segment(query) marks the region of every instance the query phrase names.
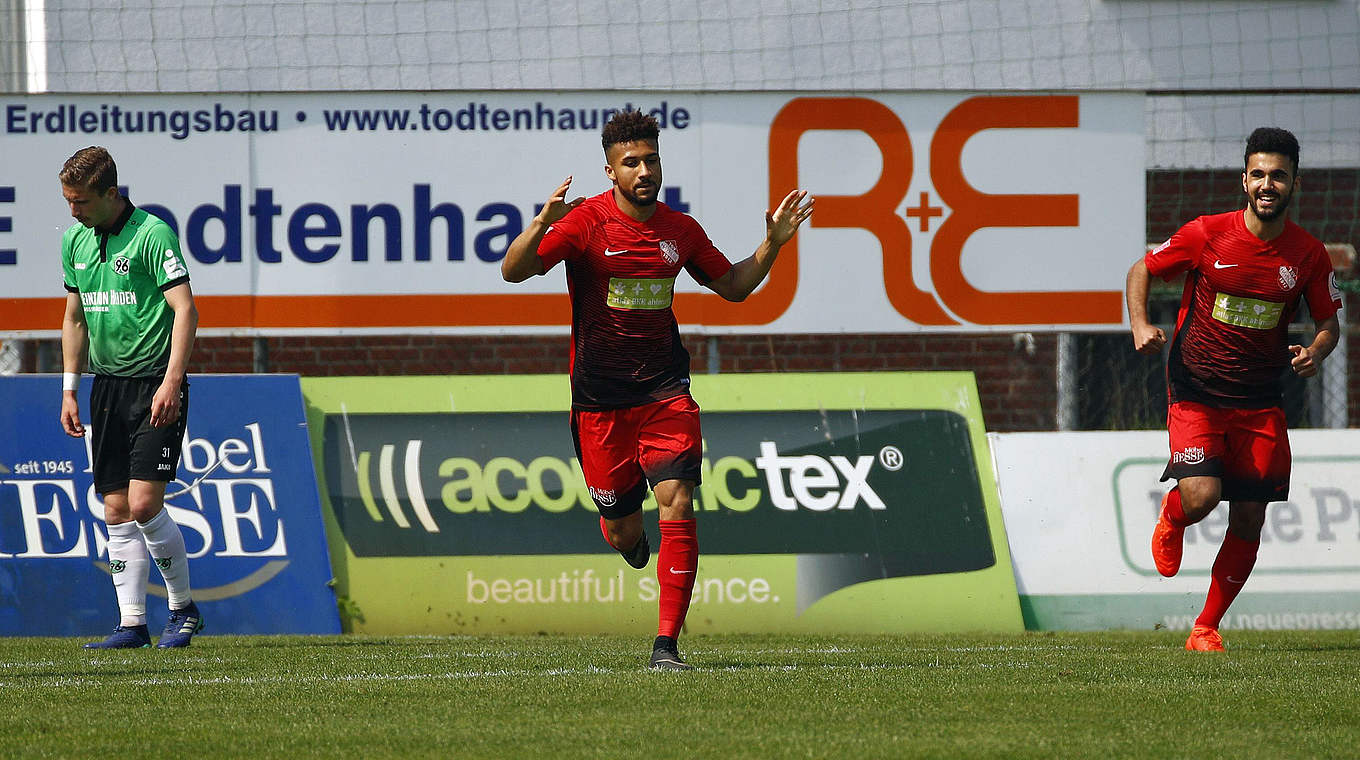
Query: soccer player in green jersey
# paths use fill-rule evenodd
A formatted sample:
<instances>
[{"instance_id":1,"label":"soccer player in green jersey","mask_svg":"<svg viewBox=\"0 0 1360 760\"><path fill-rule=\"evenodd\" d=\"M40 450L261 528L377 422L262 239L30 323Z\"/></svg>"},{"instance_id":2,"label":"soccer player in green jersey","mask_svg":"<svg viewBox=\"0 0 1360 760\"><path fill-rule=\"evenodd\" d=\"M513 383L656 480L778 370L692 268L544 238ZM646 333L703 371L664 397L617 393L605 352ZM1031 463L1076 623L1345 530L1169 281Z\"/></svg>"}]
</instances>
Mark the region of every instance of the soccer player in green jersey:
<instances>
[{"instance_id":1,"label":"soccer player in green jersey","mask_svg":"<svg viewBox=\"0 0 1360 760\"><path fill-rule=\"evenodd\" d=\"M118 191L116 164L103 147L88 147L75 153L58 173L64 197L76 222L63 235L62 258L67 299L62 327L63 391L60 420L67 435L85 437L76 392L86 359L93 374L90 430L95 490L102 495L108 532L109 564L120 612L120 622L105 640L84 645L94 649L150 647L146 621L146 595L150 560L154 560L165 581L171 613L157 647L187 647L204 622L191 596L185 544L181 530L164 508L165 485L175 477L186 424L189 388L185 375L198 320L185 263L174 231L160 219L136 207Z\"/></svg>"}]
</instances>

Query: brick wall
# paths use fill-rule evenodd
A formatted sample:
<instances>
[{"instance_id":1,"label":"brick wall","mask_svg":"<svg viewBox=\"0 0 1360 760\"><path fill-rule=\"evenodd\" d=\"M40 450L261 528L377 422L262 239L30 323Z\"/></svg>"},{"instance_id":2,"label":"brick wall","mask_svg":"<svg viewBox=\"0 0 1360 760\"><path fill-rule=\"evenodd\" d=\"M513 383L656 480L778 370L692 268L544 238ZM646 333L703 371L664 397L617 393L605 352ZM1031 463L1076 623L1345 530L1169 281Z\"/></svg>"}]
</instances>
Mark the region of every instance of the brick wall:
<instances>
[{"instance_id":1,"label":"brick wall","mask_svg":"<svg viewBox=\"0 0 1360 760\"><path fill-rule=\"evenodd\" d=\"M697 375L709 371L710 349L715 350L720 373L749 372L932 370L974 371L989 431L1050 430L1056 426L1056 337L1035 334L1032 355L1027 342L1009 335L964 336L852 335L775 335L701 337L686 336L685 343L692 356L691 371ZM301 374L305 376L567 373L569 342L567 337L345 336L264 339L269 371ZM196 372L247 373L253 369L254 338L201 338L196 344L193 365Z\"/></svg>"},{"instance_id":2,"label":"brick wall","mask_svg":"<svg viewBox=\"0 0 1360 760\"><path fill-rule=\"evenodd\" d=\"M1243 208L1244 196L1241 186L1241 172L1237 170L1150 170L1146 176L1147 222L1147 241L1162 242L1180 226L1200 215ZM1306 230L1324 242L1347 242L1360 249L1360 180L1360 169L1310 169L1305 165L1300 171L1300 188L1291 205L1292 218Z\"/></svg>"}]
</instances>

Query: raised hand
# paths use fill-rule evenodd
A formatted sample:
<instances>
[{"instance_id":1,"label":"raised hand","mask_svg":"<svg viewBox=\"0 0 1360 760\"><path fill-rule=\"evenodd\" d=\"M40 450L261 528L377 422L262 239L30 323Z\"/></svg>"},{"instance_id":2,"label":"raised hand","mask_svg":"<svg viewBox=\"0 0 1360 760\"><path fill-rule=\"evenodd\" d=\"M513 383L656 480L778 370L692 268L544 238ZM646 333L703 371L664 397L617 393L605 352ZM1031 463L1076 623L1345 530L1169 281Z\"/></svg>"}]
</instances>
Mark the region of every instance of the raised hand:
<instances>
[{"instance_id":1,"label":"raised hand","mask_svg":"<svg viewBox=\"0 0 1360 760\"><path fill-rule=\"evenodd\" d=\"M781 246L793 237L802 223L811 216L816 199L808 197L807 191L795 190L788 194L773 213L766 211L765 217L767 229L767 236L774 245Z\"/></svg>"},{"instance_id":2,"label":"raised hand","mask_svg":"<svg viewBox=\"0 0 1360 760\"><path fill-rule=\"evenodd\" d=\"M563 218L572 210L584 202L585 198L582 196L566 202L566 195L573 180L573 176L568 176L557 188L539 213L538 218L544 225L550 225Z\"/></svg>"}]
</instances>

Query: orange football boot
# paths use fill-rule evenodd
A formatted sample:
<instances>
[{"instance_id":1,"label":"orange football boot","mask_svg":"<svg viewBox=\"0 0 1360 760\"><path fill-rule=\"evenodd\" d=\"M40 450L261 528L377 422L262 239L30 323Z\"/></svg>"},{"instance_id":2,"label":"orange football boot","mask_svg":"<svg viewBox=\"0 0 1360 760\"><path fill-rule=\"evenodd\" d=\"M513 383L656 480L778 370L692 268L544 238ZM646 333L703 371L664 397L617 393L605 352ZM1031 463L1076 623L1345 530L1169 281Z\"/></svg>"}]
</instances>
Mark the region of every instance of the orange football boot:
<instances>
[{"instance_id":1,"label":"orange football boot","mask_svg":"<svg viewBox=\"0 0 1360 760\"><path fill-rule=\"evenodd\" d=\"M1185 649L1191 651L1218 652L1224 651L1224 647L1222 637L1216 629L1202 625L1195 625L1185 644Z\"/></svg>"},{"instance_id":2,"label":"orange football boot","mask_svg":"<svg viewBox=\"0 0 1360 760\"><path fill-rule=\"evenodd\" d=\"M1183 539L1185 528L1173 525L1166 514L1166 503L1170 492L1163 497L1161 511L1152 536L1151 551L1155 566L1161 575L1167 577L1175 576L1180 568L1183 552Z\"/></svg>"}]
</instances>

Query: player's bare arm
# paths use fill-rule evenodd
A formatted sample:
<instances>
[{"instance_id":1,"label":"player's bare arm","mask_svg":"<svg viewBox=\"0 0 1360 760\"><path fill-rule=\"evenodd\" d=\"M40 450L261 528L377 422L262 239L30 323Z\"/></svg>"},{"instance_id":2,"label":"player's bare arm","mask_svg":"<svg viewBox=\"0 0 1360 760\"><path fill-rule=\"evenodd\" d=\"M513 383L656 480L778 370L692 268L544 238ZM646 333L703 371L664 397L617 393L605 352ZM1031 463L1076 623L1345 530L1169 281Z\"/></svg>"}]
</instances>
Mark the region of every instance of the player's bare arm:
<instances>
[{"instance_id":1,"label":"player's bare arm","mask_svg":"<svg viewBox=\"0 0 1360 760\"><path fill-rule=\"evenodd\" d=\"M766 211L765 218L767 232L765 238L750 257L736 264L723 276L707 284L709 288L728 301L741 302L756 289L769 273L782 246L792 239L803 222L810 218L816 200L808 197L807 191L795 190L787 195L773 213Z\"/></svg>"},{"instance_id":2,"label":"player's bare arm","mask_svg":"<svg viewBox=\"0 0 1360 760\"><path fill-rule=\"evenodd\" d=\"M1156 354L1165 346L1166 340L1164 331L1149 322L1147 314L1150 274L1143 258L1139 257L1130 269L1126 281L1126 296L1134 347L1141 354Z\"/></svg>"},{"instance_id":3,"label":"player's bare arm","mask_svg":"<svg viewBox=\"0 0 1360 760\"><path fill-rule=\"evenodd\" d=\"M566 196L573 178L569 175L555 190L543 208L509 246L501 266L503 279L508 282L516 283L544 273L542 261L537 254L538 246L549 227L583 202L586 198L578 197L568 202Z\"/></svg>"},{"instance_id":4,"label":"player's bare arm","mask_svg":"<svg viewBox=\"0 0 1360 760\"><path fill-rule=\"evenodd\" d=\"M150 421L153 427L162 427L170 425L177 421L181 410L180 389L186 373L188 360L196 333L198 315L189 283L186 281L165 291L164 296L167 304L175 314L171 337L171 348L165 377L152 398Z\"/></svg>"},{"instance_id":5,"label":"player's bare arm","mask_svg":"<svg viewBox=\"0 0 1360 760\"><path fill-rule=\"evenodd\" d=\"M1310 377L1317 374L1322 362L1336 346L1339 338L1339 319L1334 315L1318 324L1314 339L1309 346L1289 345L1288 350L1294 355L1291 359L1291 367L1295 373L1302 377Z\"/></svg>"},{"instance_id":6,"label":"player's bare arm","mask_svg":"<svg viewBox=\"0 0 1360 760\"><path fill-rule=\"evenodd\" d=\"M62 326L62 338L63 372L80 374L84 368L88 346L88 327L79 293L68 292ZM85 429L80 420L79 406L75 390L63 390L60 419L64 431L71 437L84 437Z\"/></svg>"}]
</instances>

